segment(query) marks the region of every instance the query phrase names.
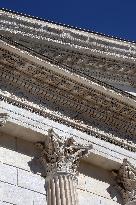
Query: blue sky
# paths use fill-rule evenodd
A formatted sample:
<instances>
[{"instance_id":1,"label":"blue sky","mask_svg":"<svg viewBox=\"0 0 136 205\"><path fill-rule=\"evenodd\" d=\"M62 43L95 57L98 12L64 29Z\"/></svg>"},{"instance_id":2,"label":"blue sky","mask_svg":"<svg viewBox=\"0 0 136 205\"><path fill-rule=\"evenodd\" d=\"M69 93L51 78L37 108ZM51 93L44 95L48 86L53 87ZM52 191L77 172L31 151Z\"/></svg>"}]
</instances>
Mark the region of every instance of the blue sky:
<instances>
[{"instance_id":1,"label":"blue sky","mask_svg":"<svg viewBox=\"0 0 136 205\"><path fill-rule=\"evenodd\" d=\"M136 0L0 0L0 7L5 8L24 13L36 16L50 20L78 27L87 29L109 35L122 38L124 39L136 41Z\"/></svg>"}]
</instances>

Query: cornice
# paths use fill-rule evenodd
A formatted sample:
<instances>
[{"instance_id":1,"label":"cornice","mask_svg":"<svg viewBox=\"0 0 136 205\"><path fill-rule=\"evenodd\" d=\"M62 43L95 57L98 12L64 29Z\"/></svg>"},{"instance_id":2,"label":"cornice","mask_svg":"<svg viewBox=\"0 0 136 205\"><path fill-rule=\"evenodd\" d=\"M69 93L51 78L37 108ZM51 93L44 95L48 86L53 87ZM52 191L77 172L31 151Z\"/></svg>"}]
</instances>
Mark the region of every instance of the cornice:
<instances>
[{"instance_id":1,"label":"cornice","mask_svg":"<svg viewBox=\"0 0 136 205\"><path fill-rule=\"evenodd\" d=\"M68 28L74 29L79 31L83 31L89 33L96 34L101 36L108 37L112 39L124 42L136 43L135 41L130 40L121 38L114 36L108 35L100 32L94 31L87 29L81 28L74 26L65 24L58 22L57 22L50 20L42 18L35 16L30 15L25 13L20 12L11 10L6 8L0 8L0 10L11 13L26 17L33 19L35 19L41 21L47 22L53 24L62 26Z\"/></svg>"},{"instance_id":2,"label":"cornice","mask_svg":"<svg viewBox=\"0 0 136 205\"><path fill-rule=\"evenodd\" d=\"M73 29L69 29L62 26L25 17L7 12L1 11L1 33L5 35L11 36L12 39L16 38L17 41L22 43L35 50L42 55L47 54L45 50L48 50L48 55L53 57L58 63L68 65L72 68L72 72L79 72L78 67L81 75L88 77L93 76L97 78L105 81L118 82L122 84L130 85L135 88L136 84L136 66L135 62L136 56L136 45L132 43L124 42L104 37L94 34L81 31L77 31Z\"/></svg>"},{"instance_id":3,"label":"cornice","mask_svg":"<svg viewBox=\"0 0 136 205\"><path fill-rule=\"evenodd\" d=\"M26 50L26 54L29 54L45 61L47 61L52 64L58 67L58 66L65 70L65 71L69 71L73 73L71 74L75 74L71 71L73 71L70 66L67 65L62 63L63 62L59 62L54 59L49 57L50 56L43 55L30 48L23 45L17 42L10 39L5 37L6 36L0 35L0 39L2 44L9 45L14 46L15 50L16 49L18 48L21 53L21 50L25 52ZM83 79L89 79L89 80L94 82L102 87L104 87L109 90L112 90L120 94L124 97L128 97L136 101L136 97L132 95L129 93L123 91L123 90L116 88L115 87L104 82L96 78L89 75L89 76L85 74ZM79 71L77 74L82 77L83 73Z\"/></svg>"},{"instance_id":4,"label":"cornice","mask_svg":"<svg viewBox=\"0 0 136 205\"><path fill-rule=\"evenodd\" d=\"M32 76L30 77L34 78L33 77L40 80L41 82L41 77L48 81L47 77L46 79L46 74L49 72L51 76L51 74L59 76L61 78L65 78L71 82L73 86L73 82L79 86L83 86L86 90L87 89L85 93L87 92L87 97L90 90L90 89L94 89L98 91L98 93L103 93L103 95L105 94L112 98L116 98L123 103L130 106L135 107L136 105L136 97L121 90L114 88L114 87L104 83L92 77L91 80L86 79L81 76L75 74L68 71L64 68L57 65L55 65L46 60L41 59L35 55L31 55L31 53L30 52L26 52L23 46L20 48L16 48L21 46L18 45L20 44L14 44L16 45L17 47L7 44L5 41L0 40L1 54L1 63L3 63L3 60L8 63L8 67L13 66L15 63L15 68L20 72L25 73ZM60 88L67 87L66 85L65 85ZM27 68L25 68L25 65L27 65ZM34 76L31 74L35 74L35 76ZM68 89L71 90L71 87ZM30 67L29 69L29 65L30 63ZM65 84L65 82L62 83ZM19 66L24 66L22 67ZM54 84L56 83L55 81Z\"/></svg>"},{"instance_id":5,"label":"cornice","mask_svg":"<svg viewBox=\"0 0 136 205\"><path fill-rule=\"evenodd\" d=\"M25 17L18 15L2 11L1 12L1 23L2 27L8 30L8 29L15 32L21 32L28 35L28 34L33 35L33 38L37 38L39 35L39 38L49 37L50 39L59 41L59 39L62 43L69 43L72 45L76 45L82 47L86 49L90 47L101 54L104 52L108 51L108 55L116 55L114 56L117 57L121 56L121 52L124 57L123 59L130 59L135 60L135 55L136 45L131 43L119 41L105 37L93 34L89 34L81 31L77 32L73 29L66 29L65 27L46 22L40 22L36 20ZM112 53L113 50L113 54Z\"/></svg>"},{"instance_id":6,"label":"cornice","mask_svg":"<svg viewBox=\"0 0 136 205\"><path fill-rule=\"evenodd\" d=\"M100 84L99 87L103 88L103 92L97 89L98 85L99 84L92 80L92 85L95 86L91 88L88 81L86 85L82 82L86 82L84 78L79 84L78 76L72 78L71 74L66 71L58 74L56 66L54 71L50 69L51 65L50 66L44 61L44 66L40 66L40 59L34 62L34 57L28 58L28 53L26 53L22 50L19 50L10 46L12 48L12 52L9 48L9 45L6 44L9 50L4 49L6 48L1 48L1 83L6 87L7 92L9 88L11 88L15 91L18 90L18 92L23 92L22 100L26 100L28 96L32 96L39 100L39 105L43 109L38 110L25 104L23 108L37 113L44 116L46 115L44 110L45 108L42 103L49 101L53 106L55 110L48 114L50 118L53 118L61 123L63 123L76 128L85 132L89 133L93 132L98 125L101 131L105 126L109 129L111 125L113 129L108 132L112 132L115 134L108 134L107 135L108 131L102 131L103 134L97 134L102 132L94 132L95 136L121 146L126 147L124 144L117 136L125 137L125 140L136 140L132 137L135 137L135 121L136 111L134 107L120 100L110 96L108 93L112 93L112 91ZM12 97L12 103L20 107L20 103L19 99L15 104L15 94ZM121 97L121 93L113 93L121 99L125 98L125 96ZM4 97L0 98L6 101L8 100ZM105 95L104 90L107 90L107 95ZM131 101L135 104L134 100L130 99ZM7 102L10 103L11 99ZM120 129L120 135L118 130Z\"/></svg>"}]
</instances>

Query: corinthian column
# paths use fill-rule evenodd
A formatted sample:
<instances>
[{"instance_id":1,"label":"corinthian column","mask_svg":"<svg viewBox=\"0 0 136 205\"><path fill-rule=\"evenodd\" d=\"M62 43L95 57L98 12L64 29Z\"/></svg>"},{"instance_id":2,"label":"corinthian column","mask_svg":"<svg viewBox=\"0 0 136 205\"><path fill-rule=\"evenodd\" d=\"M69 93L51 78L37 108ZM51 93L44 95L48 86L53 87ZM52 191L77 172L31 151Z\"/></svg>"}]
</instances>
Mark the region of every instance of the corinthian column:
<instances>
[{"instance_id":1,"label":"corinthian column","mask_svg":"<svg viewBox=\"0 0 136 205\"><path fill-rule=\"evenodd\" d=\"M124 159L122 164L118 172L117 179L118 186L122 195L124 203L124 205L136 205L136 168L130 163L129 163L127 159Z\"/></svg>"},{"instance_id":2,"label":"corinthian column","mask_svg":"<svg viewBox=\"0 0 136 205\"><path fill-rule=\"evenodd\" d=\"M52 129L48 131L48 135L46 137L46 141L44 142L38 142L36 143L37 147L41 150L40 162L41 161L44 167L45 171L46 182L47 192L47 205L78 205L77 190L76 191L77 183L77 173L78 175L77 169L79 164L79 160L83 157L88 154L88 152L92 147L92 145L88 146L82 146L76 143L76 142L73 138L69 138L66 140L64 140L60 137L52 130Z\"/></svg>"}]
</instances>

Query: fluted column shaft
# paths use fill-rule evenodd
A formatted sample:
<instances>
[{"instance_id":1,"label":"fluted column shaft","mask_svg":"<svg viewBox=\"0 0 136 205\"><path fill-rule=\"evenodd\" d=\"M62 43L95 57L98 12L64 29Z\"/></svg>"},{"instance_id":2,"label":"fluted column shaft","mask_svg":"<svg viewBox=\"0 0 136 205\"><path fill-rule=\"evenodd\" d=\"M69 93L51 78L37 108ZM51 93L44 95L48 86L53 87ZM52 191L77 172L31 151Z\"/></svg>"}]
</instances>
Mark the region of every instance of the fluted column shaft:
<instances>
[{"instance_id":1,"label":"fluted column shaft","mask_svg":"<svg viewBox=\"0 0 136 205\"><path fill-rule=\"evenodd\" d=\"M76 188L77 182L75 178L75 177L72 176L67 174L61 174L54 176L47 180L47 205L78 205L77 196Z\"/></svg>"},{"instance_id":2,"label":"fluted column shaft","mask_svg":"<svg viewBox=\"0 0 136 205\"><path fill-rule=\"evenodd\" d=\"M48 130L48 134L46 137L46 141L42 142L38 142L36 143L37 147L41 150L41 154L39 158L45 170L46 179L47 187L47 205L78 205L77 194L76 189L77 181L76 177L77 175L77 169L79 164L79 160L83 157L88 154L89 149L91 149L92 145L87 146L89 145L84 146L77 143L72 137L68 138L65 140L61 138L60 138L52 129Z\"/></svg>"}]
</instances>

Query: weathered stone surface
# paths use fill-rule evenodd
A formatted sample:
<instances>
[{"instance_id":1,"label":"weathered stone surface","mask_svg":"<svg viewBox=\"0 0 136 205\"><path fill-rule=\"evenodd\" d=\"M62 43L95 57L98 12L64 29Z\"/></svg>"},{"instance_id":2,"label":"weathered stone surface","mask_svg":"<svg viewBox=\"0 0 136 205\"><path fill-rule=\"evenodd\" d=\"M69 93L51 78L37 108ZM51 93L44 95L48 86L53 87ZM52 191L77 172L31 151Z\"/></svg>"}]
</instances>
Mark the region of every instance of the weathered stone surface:
<instances>
[{"instance_id":1,"label":"weathered stone surface","mask_svg":"<svg viewBox=\"0 0 136 205\"><path fill-rule=\"evenodd\" d=\"M17 168L12 166L6 165L7 164L0 163L0 181L1 181L17 185Z\"/></svg>"},{"instance_id":2,"label":"weathered stone surface","mask_svg":"<svg viewBox=\"0 0 136 205\"><path fill-rule=\"evenodd\" d=\"M46 197L44 195L36 193L36 192L31 191L27 189L23 189L23 188L12 185L6 183L0 182L0 200L8 202L12 204L23 205L31 205L35 204L38 205L42 205L40 204L46 205Z\"/></svg>"},{"instance_id":3,"label":"weathered stone surface","mask_svg":"<svg viewBox=\"0 0 136 205\"><path fill-rule=\"evenodd\" d=\"M120 205L122 204L118 203L115 201L108 199L105 198L95 194L86 192L79 190L78 189L79 204L80 205L85 205L83 204L90 205Z\"/></svg>"},{"instance_id":4,"label":"weathered stone surface","mask_svg":"<svg viewBox=\"0 0 136 205\"><path fill-rule=\"evenodd\" d=\"M31 171L29 170L31 169L29 163L31 161L35 154L34 151L34 147L33 143L19 139L17 139L14 137L8 136L2 133L0 135L0 161L7 164L23 169ZM32 165L35 166L37 166L37 164Z\"/></svg>"},{"instance_id":5,"label":"weathered stone surface","mask_svg":"<svg viewBox=\"0 0 136 205\"><path fill-rule=\"evenodd\" d=\"M21 153L16 152L16 151L11 150L7 148L0 147L0 161L7 164L18 167L23 169L30 170L30 168L28 164L28 162L30 162L32 158L31 157Z\"/></svg>"},{"instance_id":6,"label":"weathered stone surface","mask_svg":"<svg viewBox=\"0 0 136 205\"><path fill-rule=\"evenodd\" d=\"M91 194L92 193L96 195L101 196L108 199L113 200L118 203L122 203L122 201L121 196L116 187L116 183L114 178L111 172L96 166L86 163L80 163L79 171L80 173L78 179L78 189L81 190L82 190Z\"/></svg>"},{"instance_id":7,"label":"weathered stone surface","mask_svg":"<svg viewBox=\"0 0 136 205\"><path fill-rule=\"evenodd\" d=\"M0 149L1 147L5 148L15 151L16 149L16 138L9 135L7 135L3 133L0 132Z\"/></svg>"},{"instance_id":8,"label":"weathered stone surface","mask_svg":"<svg viewBox=\"0 0 136 205\"><path fill-rule=\"evenodd\" d=\"M20 186L27 189L39 192L40 193L41 193L45 194L46 190L45 192L45 179L39 175L35 174L32 173L24 170L18 169L18 186Z\"/></svg>"}]
</instances>

